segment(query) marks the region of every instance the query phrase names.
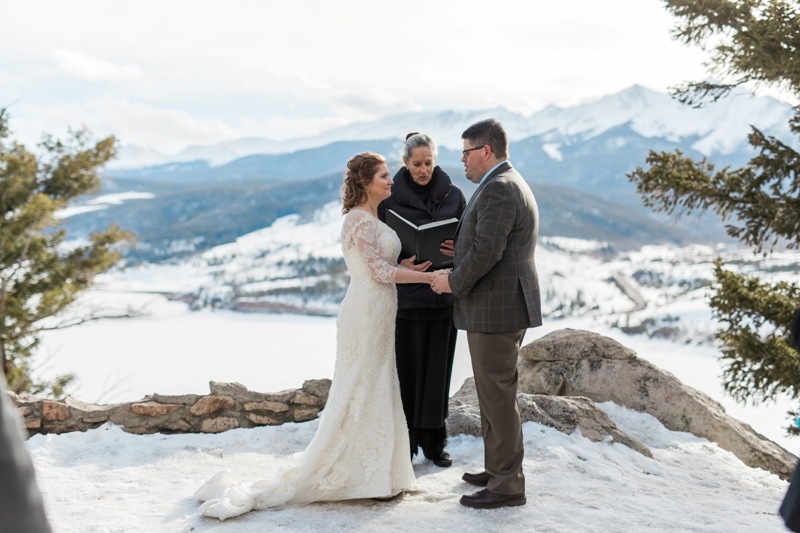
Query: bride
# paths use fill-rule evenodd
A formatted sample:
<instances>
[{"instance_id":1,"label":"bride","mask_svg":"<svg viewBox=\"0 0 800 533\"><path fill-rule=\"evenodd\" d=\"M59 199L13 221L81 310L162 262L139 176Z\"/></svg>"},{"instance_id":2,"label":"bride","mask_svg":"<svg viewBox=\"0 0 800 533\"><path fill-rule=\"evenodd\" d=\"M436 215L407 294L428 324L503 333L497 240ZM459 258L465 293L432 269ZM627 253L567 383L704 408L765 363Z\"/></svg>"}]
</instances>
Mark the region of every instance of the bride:
<instances>
[{"instance_id":1,"label":"bride","mask_svg":"<svg viewBox=\"0 0 800 533\"><path fill-rule=\"evenodd\" d=\"M315 435L306 449L292 457L290 463L273 479L257 481L248 487L243 486L234 472L224 470L211 477L194 495L203 503L200 509L202 515L224 520L253 510L300 505L312 502L367 498L389 498L416 487L395 362L396 283L430 283L435 274L422 272L429 264L413 265L414 257L397 264L401 244L396 234L377 218L377 206L391 194L392 180L384 156L366 151L348 161L342 189L344 219L341 234L341 244L350 282L337 317L337 354L331 389Z\"/></svg>"}]
</instances>

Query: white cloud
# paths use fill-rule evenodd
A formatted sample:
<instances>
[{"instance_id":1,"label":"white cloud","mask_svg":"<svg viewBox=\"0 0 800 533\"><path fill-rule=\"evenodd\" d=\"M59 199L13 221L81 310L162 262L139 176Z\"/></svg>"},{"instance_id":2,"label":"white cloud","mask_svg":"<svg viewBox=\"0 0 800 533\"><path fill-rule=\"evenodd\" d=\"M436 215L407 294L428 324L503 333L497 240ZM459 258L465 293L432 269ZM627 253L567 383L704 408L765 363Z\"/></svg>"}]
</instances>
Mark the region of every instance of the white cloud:
<instances>
[{"instance_id":1,"label":"white cloud","mask_svg":"<svg viewBox=\"0 0 800 533\"><path fill-rule=\"evenodd\" d=\"M406 111L418 111L420 107L406 98L399 97L391 91L378 88L364 88L353 91L339 94L331 98L331 103L346 110L354 110L362 114L371 115L376 115Z\"/></svg>"},{"instance_id":2,"label":"white cloud","mask_svg":"<svg viewBox=\"0 0 800 533\"><path fill-rule=\"evenodd\" d=\"M240 128L245 132L245 136L263 136L265 130L271 132L265 138L280 139L289 139L311 135L321 134L326 131L344 126L353 121L337 116L333 116L325 118L295 118L288 116L274 116L261 123L254 123L250 121L246 124L241 124Z\"/></svg>"},{"instance_id":3,"label":"white cloud","mask_svg":"<svg viewBox=\"0 0 800 533\"><path fill-rule=\"evenodd\" d=\"M142 78L145 72L136 64L117 65L94 57L77 52L61 49L52 52L60 68L70 74L79 78L91 81L119 81Z\"/></svg>"},{"instance_id":4,"label":"white cloud","mask_svg":"<svg viewBox=\"0 0 800 533\"><path fill-rule=\"evenodd\" d=\"M0 62L4 65L0 102L23 101L14 111L12 128L23 133L25 124L37 123L34 134L84 124L150 148L171 149L245 136L287 138L320 133L319 127L373 119L384 114L408 111L485 109L500 106L528 115L549 104L572 105L622 90L636 83L659 91L686 80L703 78L703 52L672 40L669 33L674 21L657 0L572 0L563 3L497 0L490 10L479 0L433 2L423 10L399 9L368 0L277 2L178 0L169 2L84 0L76 6L55 0L32 0L3 6L4 31L0 36ZM37 109L36 117L22 112ZM68 114L69 124L58 120Z\"/></svg>"},{"instance_id":5,"label":"white cloud","mask_svg":"<svg viewBox=\"0 0 800 533\"><path fill-rule=\"evenodd\" d=\"M180 109L163 109L143 103L131 102L126 98L104 97L91 103L89 111L104 128L114 132L123 142L160 147L165 151L177 150L185 144L201 144L231 140L239 136L225 121L218 119L204 119Z\"/></svg>"},{"instance_id":6,"label":"white cloud","mask_svg":"<svg viewBox=\"0 0 800 533\"><path fill-rule=\"evenodd\" d=\"M29 106L24 101L17 112L20 120L13 120L12 129L22 128L26 131L35 131L37 135L47 132L60 137L68 128L87 127L96 138L114 134L122 144L132 144L156 148L163 153L174 154L189 144L205 144L226 141L239 137L239 133L223 120L201 118L182 109L157 107L148 103L134 102L126 97L102 96L88 100L64 105Z\"/></svg>"}]
</instances>

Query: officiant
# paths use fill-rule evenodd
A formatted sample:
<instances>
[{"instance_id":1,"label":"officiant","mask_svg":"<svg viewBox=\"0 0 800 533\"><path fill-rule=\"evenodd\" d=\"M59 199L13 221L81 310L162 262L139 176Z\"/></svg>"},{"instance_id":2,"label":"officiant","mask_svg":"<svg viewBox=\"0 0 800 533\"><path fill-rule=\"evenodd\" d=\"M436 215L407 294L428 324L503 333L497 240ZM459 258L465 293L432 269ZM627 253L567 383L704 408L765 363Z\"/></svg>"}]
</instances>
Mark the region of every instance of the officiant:
<instances>
[{"instance_id":1,"label":"officiant","mask_svg":"<svg viewBox=\"0 0 800 533\"><path fill-rule=\"evenodd\" d=\"M440 467L450 467L453 461L446 448L447 442L446 419L448 415L449 392L457 335L452 318L454 301L451 294L435 294L428 284L404 284L397 286L398 306L396 321L396 359L403 406L408 425L412 459L421 448L424 456ZM406 136L402 155L403 165L394 177L391 196L379 205L378 216L386 222L386 213L389 208L416 225L452 218L460 218L466 204L465 196L459 187L453 184L448 174L436 164L438 152L434 141L427 135L414 132ZM442 253L453 257L452 240L446 240L442 246ZM417 264L425 262L425 258L414 258ZM406 258L401 254L397 261Z\"/></svg>"}]
</instances>

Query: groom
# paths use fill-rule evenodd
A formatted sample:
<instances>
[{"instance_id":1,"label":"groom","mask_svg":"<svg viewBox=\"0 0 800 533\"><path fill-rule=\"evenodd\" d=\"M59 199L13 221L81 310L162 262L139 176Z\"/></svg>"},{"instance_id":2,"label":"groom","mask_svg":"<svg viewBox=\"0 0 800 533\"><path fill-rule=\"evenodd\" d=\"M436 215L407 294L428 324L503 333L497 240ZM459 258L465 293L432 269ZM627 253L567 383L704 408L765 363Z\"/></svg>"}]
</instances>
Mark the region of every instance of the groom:
<instances>
[{"instance_id":1,"label":"groom","mask_svg":"<svg viewBox=\"0 0 800 533\"><path fill-rule=\"evenodd\" d=\"M465 506L477 508L496 508L526 504L524 476L522 466L524 454L520 416L517 401L517 361L525 330L542 324L540 297L534 254L539 225L537 204L530 187L508 161L508 140L502 125L492 118L474 124L464 131L462 160L467 178L479 186L468 203L456 230L454 268L450 274L437 276L431 286L436 293L451 292L455 295L454 324L459 329L466 330L481 415L486 470L479 473L465 473L462 479L471 484L486 488L474 494L462 496L460 502Z\"/></svg>"}]
</instances>

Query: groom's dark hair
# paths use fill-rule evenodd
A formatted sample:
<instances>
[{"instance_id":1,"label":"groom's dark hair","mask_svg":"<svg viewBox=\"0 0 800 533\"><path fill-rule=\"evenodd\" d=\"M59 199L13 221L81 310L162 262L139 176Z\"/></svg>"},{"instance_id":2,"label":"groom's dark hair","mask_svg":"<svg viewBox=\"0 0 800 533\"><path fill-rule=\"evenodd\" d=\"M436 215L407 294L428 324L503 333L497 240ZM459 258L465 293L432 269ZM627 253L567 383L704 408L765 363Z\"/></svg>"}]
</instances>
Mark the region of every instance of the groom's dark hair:
<instances>
[{"instance_id":1,"label":"groom's dark hair","mask_svg":"<svg viewBox=\"0 0 800 533\"><path fill-rule=\"evenodd\" d=\"M508 137L502 125L494 119L487 119L475 123L468 127L462 134L462 139L468 140L476 147L488 145L497 159L503 160L508 159Z\"/></svg>"}]
</instances>

